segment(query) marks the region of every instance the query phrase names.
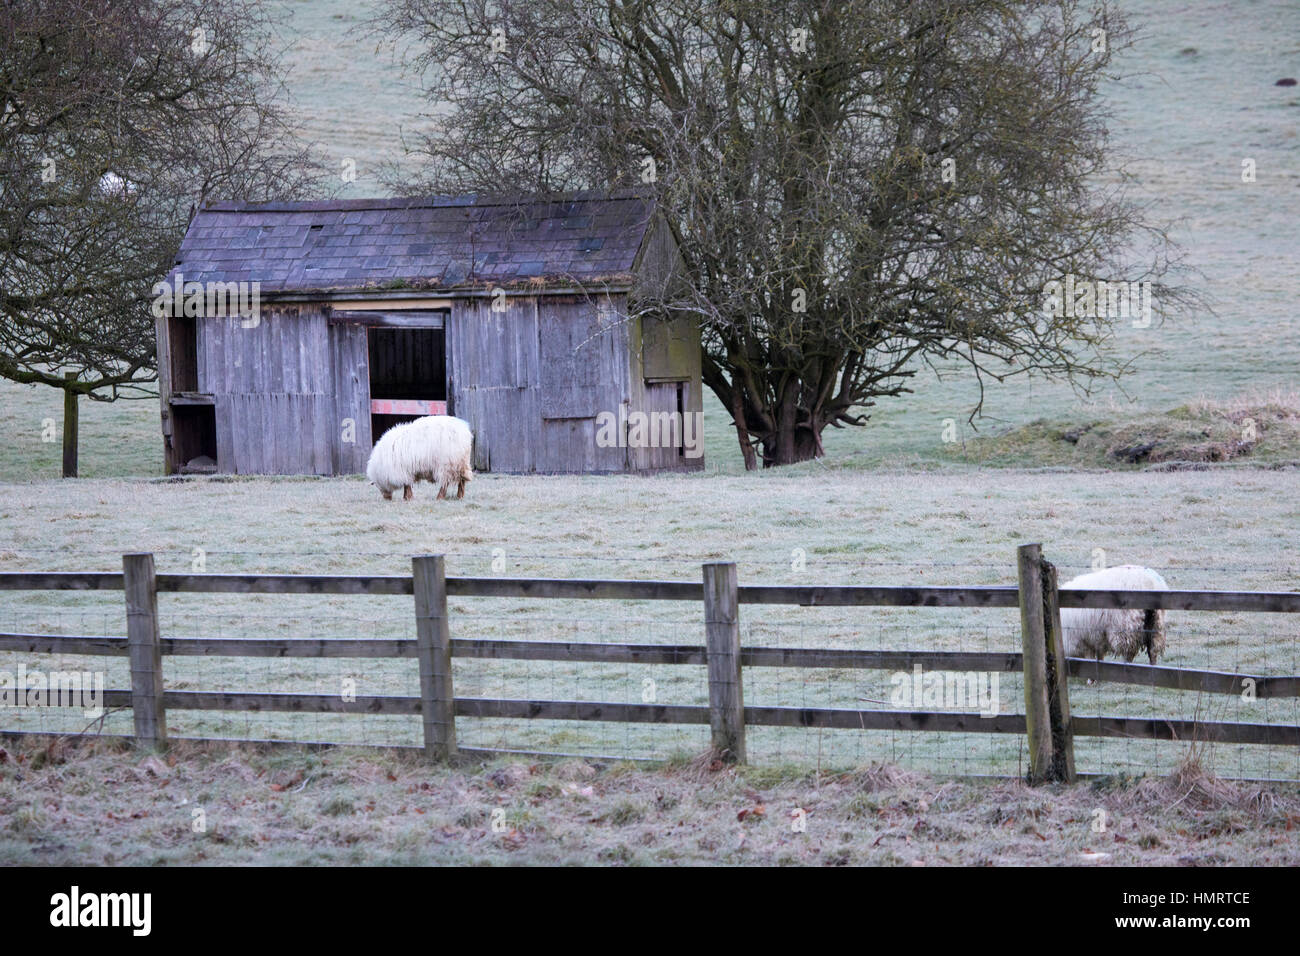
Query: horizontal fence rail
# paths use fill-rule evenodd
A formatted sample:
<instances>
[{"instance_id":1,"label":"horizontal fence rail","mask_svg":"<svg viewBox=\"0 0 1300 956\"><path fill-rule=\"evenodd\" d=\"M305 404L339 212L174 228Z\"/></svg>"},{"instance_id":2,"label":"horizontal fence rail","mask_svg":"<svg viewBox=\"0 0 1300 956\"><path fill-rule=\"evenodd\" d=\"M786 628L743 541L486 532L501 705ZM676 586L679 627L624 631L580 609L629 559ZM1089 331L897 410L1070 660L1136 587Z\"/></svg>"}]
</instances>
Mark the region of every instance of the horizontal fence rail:
<instances>
[{"instance_id":1,"label":"horizontal fence rail","mask_svg":"<svg viewBox=\"0 0 1300 956\"><path fill-rule=\"evenodd\" d=\"M822 669L909 670L917 665L933 670L1019 673L1022 669L1022 654L1011 652L894 651L781 647L741 647L742 666ZM452 638L451 655L456 658L705 666L708 649L702 645L639 644ZM1067 657L1070 677L1177 690L1239 695L1249 687L1258 698L1300 698L1300 677L1235 673ZM353 639L160 638L161 652L164 656L375 659L416 657L418 643L411 639ZM129 642L123 637L0 633L0 650L32 653L99 656L127 656Z\"/></svg>"},{"instance_id":2,"label":"horizontal fence rail","mask_svg":"<svg viewBox=\"0 0 1300 956\"><path fill-rule=\"evenodd\" d=\"M1038 735L1039 746L1031 747L1031 779L1073 779L1072 739L1076 736L1300 746L1300 727L1284 724L1070 715L1063 677L1176 690L1264 698L1300 698L1300 676L1249 674L1064 657L1061 648L1061 608L1101 608L1300 613L1300 593L1220 591L1100 591L1058 588L1055 568L1031 545L1019 549L1021 585L980 587L840 586L740 586L732 564L705 564L704 582L446 577L441 557L415 558L409 575L154 574L152 555L125 555L123 573L0 573L0 590L126 591L130 637L0 633L0 652L131 657L132 689L104 690L103 706L136 713L136 741L145 747L166 745L166 710L420 715L425 731L425 754L447 760L456 754L454 717L710 725L715 751L743 762L745 726L837 729ZM1024 652L978 652L740 646L738 606L1020 608ZM1022 673L1031 650L1036 672L1025 675L1026 712L989 715L961 712L745 705L741 685L743 667L822 669ZM415 595L417 636L411 639L221 637L214 639L159 636L157 594ZM487 598L703 602L703 644L656 644L451 638L446 598ZM450 658L697 666L708 668L709 705L456 697L451 688ZM199 657L413 659L420 665L420 696L371 696L164 689L161 659L168 656Z\"/></svg>"},{"instance_id":3,"label":"horizontal fence rail","mask_svg":"<svg viewBox=\"0 0 1300 956\"><path fill-rule=\"evenodd\" d=\"M894 607L1017 608L1020 589L1013 586L961 587L856 586L751 586L737 587L739 604L840 607L890 606ZM473 577L446 577L446 590L449 597L561 599L702 601L703 585L694 582ZM311 575L157 574L157 591L169 593L230 593L370 595L413 595L411 575ZM1059 588L1061 608L1100 608L1279 613L1300 613L1300 592L1177 590L1095 590ZM68 572L22 573L0 573L0 590L123 590L123 574Z\"/></svg>"},{"instance_id":4,"label":"horizontal fence rail","mask_svg":"<svg viewBox=\"0 0 1300 956\"><path fill-rule=\"evenodd\" d=\"M745 725L853 730L885 730L930 732L1023 734L1027 725L1023 714L984 714L948 711L869 710L772 706L745 706ZM543 719L632 723L709 724L709 707L700 705L672 705L593 701L538 700L458 697L454 699L456 716L486 718ZM423 713L421 697L360 695L347 699L335 694L266 693L167 691L162 698L168 710L409 715ZM1075 736L1300 746L1300 726L1238 722L1208 722L1180 719L1073 716L1072 726ZM103 705L109 709L131 707L131 690L104 690Z\"/></svg>"}]
</instances>

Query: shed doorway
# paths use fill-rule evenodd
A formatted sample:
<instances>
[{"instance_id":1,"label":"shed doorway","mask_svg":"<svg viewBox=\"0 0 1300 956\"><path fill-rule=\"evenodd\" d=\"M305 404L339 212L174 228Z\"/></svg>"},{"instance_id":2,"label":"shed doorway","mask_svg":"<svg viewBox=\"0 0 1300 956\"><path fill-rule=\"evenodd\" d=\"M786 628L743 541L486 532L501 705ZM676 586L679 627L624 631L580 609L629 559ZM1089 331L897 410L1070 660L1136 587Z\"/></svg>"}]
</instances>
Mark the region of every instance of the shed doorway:
<instances>
[{"instance_id":1,"label":"shed doorway","mask_svg":"<svg viewBox=\"0 0 1300 956\"><path fill-rule=\"evenodd\" d=\"M447 362L444 313L402 314L387 313L381 324L371 325L367 330L372 439L377 442L385 431L397 424L427 415L448 413Z\"/></svg>"}]
</instances>

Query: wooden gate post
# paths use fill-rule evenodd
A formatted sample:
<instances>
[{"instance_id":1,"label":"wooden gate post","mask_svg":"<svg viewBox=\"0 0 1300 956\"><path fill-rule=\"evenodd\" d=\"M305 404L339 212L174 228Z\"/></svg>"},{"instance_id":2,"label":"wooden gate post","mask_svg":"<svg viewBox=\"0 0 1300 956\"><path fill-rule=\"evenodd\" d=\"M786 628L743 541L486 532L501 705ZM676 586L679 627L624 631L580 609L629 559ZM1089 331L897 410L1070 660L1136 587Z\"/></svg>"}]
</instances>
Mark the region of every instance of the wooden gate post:
<instances>
[{"instance_id":1,"label":"wooden gate post","mask_svg":"<svg viewBox=\"0 0 1300 956\"><path fill-rule=\"evenodd\" d=\"M1057 567L1044 559L1041 563L1044 595L1044 618L1047 631L1046 638L1049 705L1049 717L1053 746L1051 777L1071 784L1076 780L1070 708L1068 694L1068 677L1059 602L1059 579Z\"/></svg>"},{"instance_id":2,"label":"wooden gate post","mask_svg":"<svg viewBox=\"0 0 1300 956\"><path fill-rule=\"evenodd\" d=\"M746 758L744 713L740 650L737 569L735 563L705 563L703 570L711 742L712 748L726 761L745 764Z\"/></svg>"},{"instance_id":3,"label":"wooden gate post","mask_svg":"<svg viewBox=\"0 0 1300 956\"><path fill-rule=\"evenodd\" d=\"M413 557L412 562L417 631L417 651L419 666L425 755L433 761L450 761L456 756L455 709L451 664L451 650L447 609L444 555Z\"/></svg>"},{"instance_id":4,"label":"wooden gate post","mask_svg":"<svg viewBox=\"0 0 1300 956\"><path fill-rule=\"evenodd\" d=\"M152 553L134 553L123 555L124 583L135 739L138 747L157 750L165 747L167 738L160 636L158 620L155 562Z\"/></svg>"},{"instance_id":5,"label":"wooden gate post","mask_svg":"<svg viewBox=\"0 0 1300 956\"><path fill-rule=\"evenodd\" d=\"M1043 783L1050 778L1052 757L1052 742L1048 696L1043 582L1042 575L1041 544L1028 544L1017 548L1019 599L1021 616L1026 728L1030 763L1028 779L1031 784Z\"/></svg>"}]
</instances>

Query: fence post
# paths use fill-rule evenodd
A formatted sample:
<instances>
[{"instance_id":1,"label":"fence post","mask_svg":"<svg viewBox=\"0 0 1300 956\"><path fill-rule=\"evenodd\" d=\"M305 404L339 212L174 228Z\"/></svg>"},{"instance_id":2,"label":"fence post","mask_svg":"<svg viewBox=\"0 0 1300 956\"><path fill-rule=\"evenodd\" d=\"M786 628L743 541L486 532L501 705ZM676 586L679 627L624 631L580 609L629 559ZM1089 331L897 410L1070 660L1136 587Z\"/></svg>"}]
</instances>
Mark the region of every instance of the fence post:
<instances>
[{"instance_id":1,"label":"fence post","mask_svg":"<svg viewBox=\"0 0 1300 956\"><path fill-rule=\"evenodd\" d=\"M705 563L703 570L710 720L712 748L725 760L742 764L746 762L744 714L740 651L737 569L735 563Z\"/></svg>"},{"instance_id":2,"label":"fence post","mask_svg":"<svg viewBox=\"0 0 1300 956\"><path fill-rule=\"evenodd\" d=\"M1047 631L1047 669L1049 701L1049 715L1053 745L1052 778L1073 784L1076 778L1070 708L1068 694L1068 677L1059 602L1059 572L1053 563L1043 560L1044 618Z\"/></svg>"},{"instance_id":3,"label":"fence post","mask_svg":"<svg viewBox=\"0 0 1300 956\"><path fill-rule=\"evenodd\" d=\"M444 555L412 557L412 563L417 631L417 651L419 666L425 756L435 761L451 761L457 754L455 727L455 703L452 680L450 634L447 610Z\"/></svg>"},{"instance_id":4,"label":"fence post","mask_svg":"<svg viewBox=\"0 0 1300 956\"><path fill-rule=\"evenodd\" d=\"M123 555L123 565L135 739L138 747L156 749L165 748L167 736L160 638L158 620L155 563L152 553L133 553Z\"/></svg>"},{"instance_id":5,"label":"fence post","mask_svg":"<svg viewBox=\"0 0 1300 956\"><path fill-rule=\"evenodd\" d=\"M1031 784L1043 783L1050 778L1052 757L1052 740L1048 697L1045 624L1041 553L1041 544L1028 544L1017 548L1019 603L1021 613L1025 714L1030 766L1028 778Z\"/></svg>"}]
</instances>

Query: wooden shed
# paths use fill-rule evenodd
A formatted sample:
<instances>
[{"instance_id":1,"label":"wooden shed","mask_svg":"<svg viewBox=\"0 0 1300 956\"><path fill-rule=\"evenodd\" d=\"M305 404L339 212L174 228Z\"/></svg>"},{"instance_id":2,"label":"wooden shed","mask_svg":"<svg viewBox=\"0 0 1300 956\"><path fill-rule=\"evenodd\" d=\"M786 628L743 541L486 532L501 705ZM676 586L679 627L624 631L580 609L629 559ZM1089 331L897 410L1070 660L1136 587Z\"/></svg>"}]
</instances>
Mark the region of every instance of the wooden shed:
<instances>
[{"instance_id":1,"label":"wooden shed","mask_svg":"<svg viewBox=\"0 0 1300 956\"><path fill-rule=\"evenodd\" d=\"M374 440L395 423L425 414L451 413L468 421L475 435L474 465L477 470L518 473L638 472L702 468L700 334L694 322L637 307L680 273L681 259L671 230L649 199L636 195L576 194L527 200L472 197L207 205L193 218L163 292L172 295L161 309L155 300L162 426L167 473L340 474L363 472ZM257 305L245 316L222 299L237 292Z\"/></svg>"}]
</instances>

